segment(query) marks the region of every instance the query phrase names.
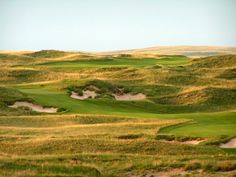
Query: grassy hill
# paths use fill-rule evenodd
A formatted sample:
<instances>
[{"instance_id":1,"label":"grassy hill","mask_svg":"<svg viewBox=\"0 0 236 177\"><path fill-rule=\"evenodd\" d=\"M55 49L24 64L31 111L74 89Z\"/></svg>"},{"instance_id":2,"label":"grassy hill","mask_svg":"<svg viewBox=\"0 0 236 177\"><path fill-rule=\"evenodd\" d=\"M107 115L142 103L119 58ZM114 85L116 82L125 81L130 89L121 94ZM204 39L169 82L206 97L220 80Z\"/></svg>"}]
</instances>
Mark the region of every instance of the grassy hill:
<instances>
[{"instance_id":1,"label":"grassy hill","mask_svg":"<svg viewBox=\"0 0 236 177\"><path fill-rule=\"evenodd\" d=\"M125 51L105 53L88 53L47 50L35 52L0 52L0 65L1 69L0 78L0 176L73 176L96 177L161 176L235 176L236 153L235 148L229 149L220 148L219 145L228 141L236 136L236 100L236 84L235 80L236 60L233 48L199 47L195 48L187 47L171 48L148 49L133 51ZM14 108L9 106L21 101L31 103L45 108L50 107L57 108L61 111L55 113L38 113L27 107ZM71 94L76 93L78 97L83 95L86 90L96 94L95 100L90 97L84 100L71 98ZM141 100L116 100L115 95L128 97L137 95L142 94L146 97ZM193 58L189 57L197 54L205 56L200 58Z\"/></svg>"}]
</instances>

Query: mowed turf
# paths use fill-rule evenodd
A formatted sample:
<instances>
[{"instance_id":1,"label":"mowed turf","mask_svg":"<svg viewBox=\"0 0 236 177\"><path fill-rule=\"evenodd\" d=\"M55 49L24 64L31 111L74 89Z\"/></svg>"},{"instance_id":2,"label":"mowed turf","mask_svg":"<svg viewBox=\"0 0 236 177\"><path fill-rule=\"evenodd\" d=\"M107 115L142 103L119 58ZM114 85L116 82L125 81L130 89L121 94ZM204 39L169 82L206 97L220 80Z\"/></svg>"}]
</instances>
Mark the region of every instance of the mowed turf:
<instances>
[{"instance_id":1,"label":"mowed turf","mask_svg":"<svg viewBox=\"0 0 236 177\"><path fill-rule=\"evenodd\" d=\"M143 67L157 65L183 65L188 63L189 59L188 58L183 56L178 56L180 57L174 56L176 57L165 57L160 59L150 58L134 59L136 58L120 58L96 59L92 59L69 61L50 62L46 62L38 65L39 66L44 66L52 68L89 68L91 67L96 68L108 66L115 66L119 67L123 66L136 67Z\"/></svg>"},{"instance_id":2,"label":"mowed turf","mask_svg":"<svg viewBox=\"0 0 236 177\"><path fill-rule=\"evenodd\" d=\"M232 136L236 136L236 121L235 116L236 118L236 112L232 111L234 112L227 112L207 113L199 113L187 114L163 115L160 117L173 118L177 118L175 117L182 118L186 118L194 121L190 124L174 127L176 126L165 128L167 129L163 129L162 133L168 133L181 136L192 136L213 137L217 137L225 135Z\"/></svg>"}]
</instances>

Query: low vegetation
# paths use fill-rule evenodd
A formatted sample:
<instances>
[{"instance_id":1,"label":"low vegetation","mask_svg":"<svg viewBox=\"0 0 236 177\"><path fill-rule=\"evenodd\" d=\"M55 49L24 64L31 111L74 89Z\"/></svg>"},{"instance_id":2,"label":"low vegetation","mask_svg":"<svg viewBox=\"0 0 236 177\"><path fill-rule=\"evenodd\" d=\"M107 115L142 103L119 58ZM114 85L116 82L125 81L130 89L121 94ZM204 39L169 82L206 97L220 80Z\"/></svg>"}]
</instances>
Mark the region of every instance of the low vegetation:
<instances>
[{"instance_id":1,"label":"low vegetation","mask_svg":"<svg viewBox=\"0 0 236 177\"><path fill-rule=\"evenodd\" d=\"M236 154L235 147L227 149L221 148L220 145L227 142L236 136L236 100L236 86L235 79L236 55L210 56L192 59L181 54L171 55L128 53L101 54L57 51L53 50L45 50L36 52L0 53L0 66L2 70L0 74L0 176L71 176L94 177L155 176L234 176L236 169ZM24 107L14 108L8 107L18 101L34 103L43 107L51 107L58 108L57 112L49 114L36 112L31 109ZM138 94L146 95L144 100L115 100L114 94L122 95L127 94L133 95ZM96 92L96 97L84 99L74 99L70 97L73 92L81 96L87 90ZM203 50L197 55L206 55Z\"/></svg>"}]
</instances>

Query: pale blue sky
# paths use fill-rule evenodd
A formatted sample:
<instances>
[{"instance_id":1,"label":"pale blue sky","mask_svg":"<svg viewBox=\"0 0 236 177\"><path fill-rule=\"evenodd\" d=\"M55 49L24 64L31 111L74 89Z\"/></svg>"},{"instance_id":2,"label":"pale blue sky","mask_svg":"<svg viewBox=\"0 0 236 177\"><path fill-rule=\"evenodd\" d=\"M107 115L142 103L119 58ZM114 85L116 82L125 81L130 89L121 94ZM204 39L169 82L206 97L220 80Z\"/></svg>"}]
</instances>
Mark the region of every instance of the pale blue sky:
<instances>
[{"instance_id":1,"label":"pale blue sky","mask_svg":"<svg viewBox=\"0 0 236 177\"><path fill-rule=\"evenodd\" d=\"M102 51L137 48L166 45L207 45L236 46L236 0L0 0L0 50L31 50L52 49L67 50L90 51Z\"/></svg>"}]
</instances>

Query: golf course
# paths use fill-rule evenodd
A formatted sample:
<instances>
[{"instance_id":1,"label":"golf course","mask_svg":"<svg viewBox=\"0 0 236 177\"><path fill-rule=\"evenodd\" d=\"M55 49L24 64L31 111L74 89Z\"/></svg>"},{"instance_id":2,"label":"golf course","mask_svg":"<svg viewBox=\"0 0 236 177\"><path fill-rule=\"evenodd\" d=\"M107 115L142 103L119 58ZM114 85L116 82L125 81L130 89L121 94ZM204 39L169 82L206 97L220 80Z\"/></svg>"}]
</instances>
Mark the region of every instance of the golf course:
<instances>
[{"instance_id":1,"label":"golf course","mask_svg":"<svg viewBox=\"0 0 236 177\"><path fill-rule=\"evenodd\" d=\"M235 48L228 50L211 51L201 48L192 55L189 51L164 49L156 53L154 49L141 51L139 50L102 53L70 52L55 50L27 51L0 51L0 176L7 177L55 176L100 177L128 177L209 176L215 177L220 176L231 177L236 175L236 61Z\"/></svg>"}]
</instances>

